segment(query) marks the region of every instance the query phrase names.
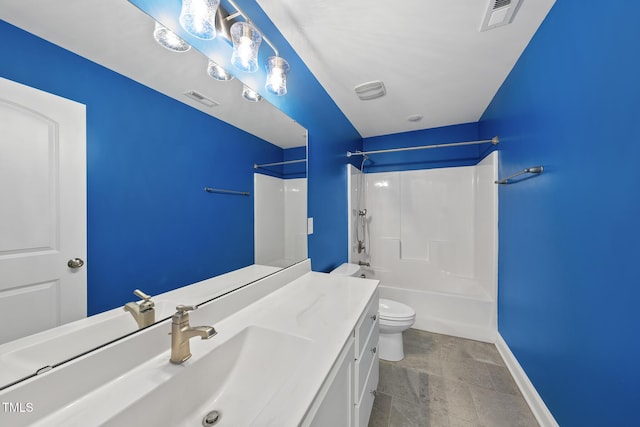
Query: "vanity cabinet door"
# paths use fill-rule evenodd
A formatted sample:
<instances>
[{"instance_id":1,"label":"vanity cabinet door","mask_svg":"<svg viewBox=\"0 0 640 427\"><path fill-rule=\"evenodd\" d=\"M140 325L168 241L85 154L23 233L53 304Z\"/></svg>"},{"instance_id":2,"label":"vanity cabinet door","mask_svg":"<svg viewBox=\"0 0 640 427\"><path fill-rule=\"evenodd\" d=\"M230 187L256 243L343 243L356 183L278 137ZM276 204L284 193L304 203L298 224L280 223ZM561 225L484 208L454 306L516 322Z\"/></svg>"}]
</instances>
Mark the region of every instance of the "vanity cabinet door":
<instances>
[{"instance_id":1,"label":"vanity cabinet door","mask_svg":"<svg viewBox=\"0 0 640 427\"><path fill-rule=\"evenodd\" d=\"M368 340L361 354L357 357L355 365L355 403L358 403L362 397L362 395L365 391L365 385L368 378L373 362L378 359L377 352L379 337L379 331L377 327L373 327Z\"/></svg>"},{"instance_id":2,"label":"vanity cabinet door","mask_svg":"<svg viewBox=\"0 0 640 427\"><path fill-rule=\"evenodd\" d=\"M377 291L358 323L355 331L356 343L356 347L354 375L354 427L366 427L369 421L378 382L379 370L378 341L379 343L379 322L377 314L379 304L379 300Z\"/></svg>"},{"instance_id":3,"label":"vanity cabinet door","mask_svg":"<svg viewBox=\"0 0 640 427\"><path fill-rule=\"evenodd\" d=\"M367 427L371 414L379 377L379 360L376 356L372 362L368 374L368 376L363 388L363 393L361 398L355 409L355 418L354 427Z\"/></svg>"},{"instance_id":4,"label":"vanity cabinet door","mask_svg":"<svg viewBox=\"0 0 640 427\"><path fill-rule=\"evenodd\" d=\"M349 341L341 353L334 368L323 386L306 419L302 426L323 427L352 427L354 415L353 386L353 377L354 361L353 357L354 347L354 341L351 337Z\"/></svg>"}]
</instances>

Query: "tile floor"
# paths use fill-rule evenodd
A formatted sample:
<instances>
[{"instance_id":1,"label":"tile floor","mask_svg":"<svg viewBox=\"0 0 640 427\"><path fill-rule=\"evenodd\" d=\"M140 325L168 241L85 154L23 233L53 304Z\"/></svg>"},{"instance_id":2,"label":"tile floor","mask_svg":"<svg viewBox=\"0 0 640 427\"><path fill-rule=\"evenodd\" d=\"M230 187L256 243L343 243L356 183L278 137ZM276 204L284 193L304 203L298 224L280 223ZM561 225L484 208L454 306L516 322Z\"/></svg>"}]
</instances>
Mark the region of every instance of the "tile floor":
<instances>
[{"instance_id":1,"label":"tile floor","mask_svg":"<svg viewBox=\"0 0 640 427\"><path fill-rule=\"evenodd\" d=\"M369 427L539 427L535 419L494 345L476 341L427 332L409 328L404 334L405 358L398 362L380 361L380 378Z\"/></svg>"}]
</instances>

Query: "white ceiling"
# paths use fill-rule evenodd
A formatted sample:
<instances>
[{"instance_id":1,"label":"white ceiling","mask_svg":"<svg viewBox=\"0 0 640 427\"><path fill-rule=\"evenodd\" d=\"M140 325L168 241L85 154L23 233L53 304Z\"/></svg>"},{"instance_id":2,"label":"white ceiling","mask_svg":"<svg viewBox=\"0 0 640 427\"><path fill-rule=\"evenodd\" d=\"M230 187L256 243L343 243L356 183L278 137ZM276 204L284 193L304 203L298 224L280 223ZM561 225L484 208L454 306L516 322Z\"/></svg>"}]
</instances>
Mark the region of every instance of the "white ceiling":
<instances>
[{"instance_id":1,"label":"white ceiling","mask_svg":"<svg viewBox=\"0 0 640 427\"><path fill-rule=\"evenodd\" d=\"M242 83L238 81L222 82L210 78L206 73L207 59L194 49L184 53L173 53L158 45L153 38L154 20L126 0L59 0L53 1L31 0L0 0L0 18L16 26L193 107L283 148L302 146L306 144L306 130L282 112L264 100L258 103L245 102L241 97ZM207 107L186 97L183 92L195 90L221 104L214 107Z\"/></svg>"},{"instance_id":2,"label":"white ceiling","mask_svg":"<svg viewBox=\"0 0 640 427\"><path fill-rule=\"evenodd\" d=\"M555 0L523 0L511 24L483 32L479 30L491 0L405 0L401 1L357 0L256 0L339 107L363 137L375 136L478 121L495 94L552 6ZM355 86L372 80L382 80L387 90L386 97L368 101L360 101L353 90ZM424 116L420 122L408 122L407 117L416 114Z\"/></svg>"},{"instance_id":3,"label":"white ceiling","mask_svg":"<svg viewBox=\"0 0 640 427\"><path fill-rule=\"evenodd\" d=\"M491 0L405 0L399 3L365 0L256 0L332 98L362 136L368 137L478 121L480 117L552 6L555 0L523 0L512 24L483 32L478 31ZM206 75L206 57L194 50L181 54L172 53L157 45L152 37L153 20L125 0L0 0L0 18L167 95L282 147L301 146L306 142L305 130L284 114L265 101L255 104L240 99L241 82L217 82ZM369 101L359 101L353 89L355 85L381 79L388 90L385 97ZM208 108L183 96L186 90L195 90L219 102L219 106ZM415 113L424 117L420 122L411 122L406 119Z\"/></svg>"}]
</instances>

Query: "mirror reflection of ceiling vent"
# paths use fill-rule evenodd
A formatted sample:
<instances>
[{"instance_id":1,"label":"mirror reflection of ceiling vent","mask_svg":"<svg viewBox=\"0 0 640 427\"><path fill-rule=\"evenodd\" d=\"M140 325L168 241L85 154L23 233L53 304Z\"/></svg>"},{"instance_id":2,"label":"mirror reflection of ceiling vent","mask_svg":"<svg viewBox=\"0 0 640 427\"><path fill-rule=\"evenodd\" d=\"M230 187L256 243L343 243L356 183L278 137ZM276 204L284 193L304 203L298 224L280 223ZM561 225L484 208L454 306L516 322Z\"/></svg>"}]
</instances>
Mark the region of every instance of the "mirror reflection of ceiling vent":
<instances>
[{"instance_id":1,"label":"mirror reflection of ceiling vent","mask_svg":"<svg viewBox=\"0 0 640 427\"><path fill-rule=\"evenodd\" d=\"M490 0L488 7L481 26L480 31L484 31L488 30L511 23L519 7L523 0Z\"/></svg>"},{"instance_id":2,"label":"mirror reflection of ceiling vent","mask_svg":"<svg viewBox=\"0 0 640 427\"><path fill-rule=\"evenodd\" d=\"M361 84L355 87L354 89L359 99L364 101L369 100L375 99L383 96L387 93L383 82L378 80L379 81L373 81Z\"/></svg>"},{"instance_id":3,"label":"mirror reflection of ceiling vent","mask_svg":"<svg viewBox=\"0 0 640 427\"><path fill-rule=\"evenodd\" d=\"M196 91L192 90L191 91L185 92L184 95L207 106L208 107L212 107L217 106L220 104L219 103L203 95Z\"/></svg>"}]
</instances>

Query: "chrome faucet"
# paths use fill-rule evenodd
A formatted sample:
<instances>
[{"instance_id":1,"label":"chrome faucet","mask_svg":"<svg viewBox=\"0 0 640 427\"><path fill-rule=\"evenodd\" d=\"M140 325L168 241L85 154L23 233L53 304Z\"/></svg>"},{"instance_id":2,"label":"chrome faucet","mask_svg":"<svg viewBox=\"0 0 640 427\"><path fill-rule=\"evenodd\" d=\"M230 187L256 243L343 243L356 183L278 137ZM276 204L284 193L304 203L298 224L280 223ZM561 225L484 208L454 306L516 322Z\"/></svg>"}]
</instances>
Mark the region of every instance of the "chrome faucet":
<instances>
[{"instance_id":1,"label":"chrome faucet","mask_svg":"<svg viewBox=\"0 0 640 427\"><path fill-rule=\"evenodd\" d=\"M150 296L137 289L132 292L143 300L140 302L129 302L123 307L124 311L129 311L137 323L140 330L141 329L154 323L155 321L155 305Z\"/></svg>"},{"instance_id":2,"label":"chrome faucet","mask_svg":"<svg viewBox=\"0 0 640 427\"><path fill-rule=\"evenodd\" d=\"M191 357L189 340L194 337L198 336L202 339L208 339L216 335L215 328L208 326L203 326L191 327L189 324L189 316L188 311L196 310L197 306L190 306L178 305L176 308L177 312L172 316L171 337L171 353L170 362L176 364L181 364Z\"/></svg>"}]
</instances>

